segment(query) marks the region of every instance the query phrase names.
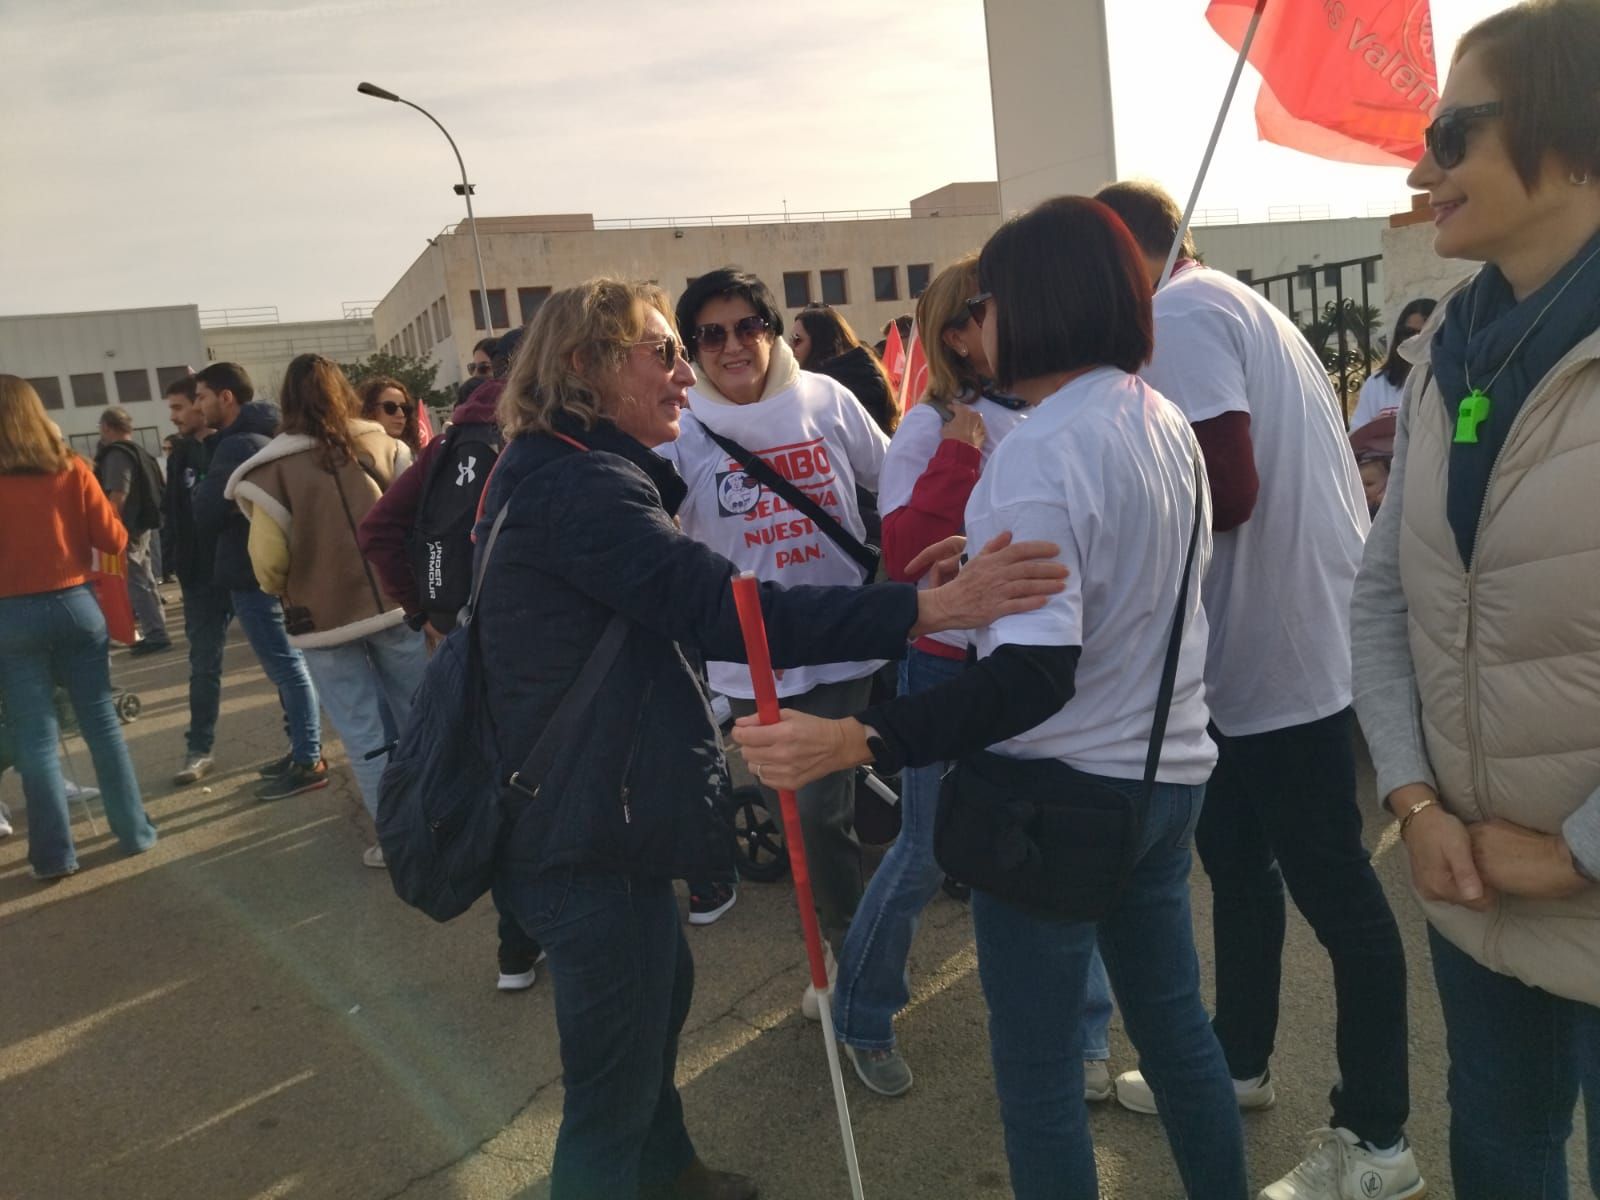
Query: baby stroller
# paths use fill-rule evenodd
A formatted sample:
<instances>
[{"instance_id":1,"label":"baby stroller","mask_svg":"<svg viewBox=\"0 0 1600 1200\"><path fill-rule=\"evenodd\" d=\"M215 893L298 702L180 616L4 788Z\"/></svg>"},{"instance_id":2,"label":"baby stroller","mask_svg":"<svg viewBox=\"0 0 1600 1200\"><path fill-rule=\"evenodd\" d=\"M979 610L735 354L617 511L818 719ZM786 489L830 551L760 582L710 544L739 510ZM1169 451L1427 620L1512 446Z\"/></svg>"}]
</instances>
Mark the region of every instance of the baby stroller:
<instances>
[{"instance_id":1,"label":"baby stroller","mask_svg":"<svg viewBox=\"0 0 1600 1200\"><path fill-rule=\"evenodd\" d=\"M731 734L734 720L728 698L713 693L712 710L722 732L733 786L728 799L728 815L736 833L739 878L757 882L776 882L786 874L789 864L780 814L769 810L765 794L748 770ZM856 828L863 843L882 844L892 841L899 828L899 776L882 777L865 765L856 770Z\"/></svg>"}]
</instances>

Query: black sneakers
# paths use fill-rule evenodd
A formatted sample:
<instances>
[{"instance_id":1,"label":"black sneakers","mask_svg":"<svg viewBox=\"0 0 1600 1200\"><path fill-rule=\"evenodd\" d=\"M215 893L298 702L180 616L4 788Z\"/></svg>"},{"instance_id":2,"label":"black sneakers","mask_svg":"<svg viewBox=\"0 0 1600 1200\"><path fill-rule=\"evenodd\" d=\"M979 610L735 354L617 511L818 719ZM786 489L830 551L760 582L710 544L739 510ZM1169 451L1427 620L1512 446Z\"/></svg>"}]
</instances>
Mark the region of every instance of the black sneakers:
<instances>
[{"instance_id":1,"label":"black sneakers","mask_svg":"<svg viewBox=\"0 0 1600 1200\"><path fill-rule=\"evenodd\" d=\"M695 926L705 926L715 922L734 905L737 899L736 887L727 883L709 883L690 891L688 923Z\"/></svg>"},{"instance_id":2,"label":"black sneakers","mask_svg":"<svg viewBox=\"0 0 1600 1200\"><path fill-rule=\"evenodd\" d=\"M276 776L264 779L256 791L256 799L263 801L272 801L284 799L306 792L326 787L329 781L329 773L325 760L320 760L314 765L291 762L287 770Z\"/></svg>"},{"instance_id":3,"label":"black sneakers","mask_svg":"<svg viewBox=\"0 0 1600 1200\"><path fill-rule=\"evenodd\" d=\"M258 776L264 779L276 779L287 773L293 765L294 760L290 754L285 755L258 768Z\"/></svg>"}]
</instances>

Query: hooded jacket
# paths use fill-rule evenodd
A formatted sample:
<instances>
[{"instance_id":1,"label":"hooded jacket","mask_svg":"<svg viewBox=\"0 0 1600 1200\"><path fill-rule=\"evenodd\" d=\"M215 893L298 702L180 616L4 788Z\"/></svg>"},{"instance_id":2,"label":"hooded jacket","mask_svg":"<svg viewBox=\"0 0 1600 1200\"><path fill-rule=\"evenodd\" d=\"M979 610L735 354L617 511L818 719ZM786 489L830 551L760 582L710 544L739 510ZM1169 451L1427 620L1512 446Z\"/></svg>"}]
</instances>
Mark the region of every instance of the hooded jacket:
<instances>
[{"instance_id":1,"label":"hooded jacket","mask_svg":"<svg viewBox=\"0 0 1600 1200\"><path fill-rule=\"evenodd\" d=\"M236 591L259 590L248 552L249 521L224 493L232 472L271 440L280 424L279 409L268 402L254 401L241 407L233 423L207 438L205 444L210 460L205 477L197 484L191 500L198 554L211 554L214 567L212 581L219 586Z\"/></svg>"},{"instance_id":2,"label":"hooded jacket","mask_svg":"<svg viewBox=\"0 0 1600 1200\"><path fill-rule=\"evenodd\" d=\"M194 515L194 494L206 475L209 455L205 444L196 438L183 436L178 439L167 464L167 479L163 501L166 525L171 531L171 561L164 564L176 574L183 589L193 589L211 585L214 573L216 545L215 539L201 540Z\"/></svg>"},{"instance_id":3,"label":"hooded jacket","mask_svg":"<svg viewBox=\"0 0 1600 1200\"><path fill-rule=\"evenodd\" d=\"M385 591L400 602L408 615L421 611L416 581L407 548L432 465L446 443L443 432L424 445L413 469L404 471L359 524L358 533L362 551L374 569ZM492 380L477 387L468 398L452 409L451 426L474 424L497 425L497 405L505 381Z\"/></svg>"},{"instance_id":4,"label":"hooded jacket","mask_svg":"<svg viewBox=\"0 0 1600 1200\"><path fill-rule=\"evenodd\" d=\"M374 422L358 420L349 423L356 458L328 469L322 444L303 434L281 434L233 471L225 492L250 519L249 552L263 590L282 597L292 647L319 648L344 644L398 625L404 612L383 590L362 555L357 538L358 525L401 469L403 446Z\"/></svg>"},{"instance_id":5,"label":"hooded jacket","mask_svg":"<svg viewBox=\"0 0 1600 1200\"><path fill-rule=\"evenodd\" d=\"M831 377L848 389L868 412L881 430L887 435L892 434L897 423L896 398L890 391L870 349L863 345L858 345L809 369L816 373Z\"/></svg>"}]
</instances>

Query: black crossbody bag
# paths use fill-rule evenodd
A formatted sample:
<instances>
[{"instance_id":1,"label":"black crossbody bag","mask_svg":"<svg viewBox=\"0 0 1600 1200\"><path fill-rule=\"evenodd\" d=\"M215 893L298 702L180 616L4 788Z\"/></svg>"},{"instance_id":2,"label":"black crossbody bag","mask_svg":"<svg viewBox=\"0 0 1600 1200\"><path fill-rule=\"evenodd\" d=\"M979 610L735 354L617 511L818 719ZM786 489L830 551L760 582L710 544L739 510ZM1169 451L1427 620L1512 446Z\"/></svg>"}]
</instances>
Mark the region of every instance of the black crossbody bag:
<instances>
[{"instance_id":1,"label":"black crossbody bag","mask_svg":"<svg viewBox=\"0 0 1600 1200\"><path fill-rule=\"evenodd\" d=\"M1058 919L1096 920L1103 916L1126 886L1137 861L1144 816L1152 796L1175 683L1196 546L1203 512L1201 490L1207 483L1197 468L1194 522L1164 662L1140 795L1135 801L1125 790L1056 759L1015 759L984 751L958 760L942 779L935 825L935 859L950 877L1025 909Z\"/></svg>"},{"instance_id":2,"label":"black crossbody bag","mask_svg":"<svg viewBox=\"0 0 1600 1200\"><path fill-rule=\"evenodd\" d=\"M880 550L857 539L835 518L828 513L818 503L781 475L764 460L734 440L717 433L701 422L701 426L715 443L765 487L782 498L813 521L819 530L861 567L865 574L865 582L872 583L876 577L881 556Z\"/></svg>"}]
</instances>

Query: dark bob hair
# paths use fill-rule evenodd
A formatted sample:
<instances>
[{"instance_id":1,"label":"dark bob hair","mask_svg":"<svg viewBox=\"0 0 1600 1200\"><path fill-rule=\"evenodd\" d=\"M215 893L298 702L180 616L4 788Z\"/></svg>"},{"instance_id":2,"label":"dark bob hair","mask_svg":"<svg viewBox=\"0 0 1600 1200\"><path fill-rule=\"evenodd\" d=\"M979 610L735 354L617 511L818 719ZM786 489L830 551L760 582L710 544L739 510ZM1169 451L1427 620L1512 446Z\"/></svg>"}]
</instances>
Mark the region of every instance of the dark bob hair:
<instances>
[{"instance_id":1,"label":"dark bob hair","mask_svg":"<svg viewBox=\"0 0 1600 1200\"><path fill-rule=\"evenodd\" d=\"M1108 206L1089 197L1069 196L1049 200L1004 224L983 247L978 266L979 288L994 295L994 307L987 319L996 322L995 381L1008 389L1020 381L1085 367L1107 365L1135 374L1149 359L1153 348L1151 289L1143 256L1131 232Z\"/></svg>"},{"instance_id":2,"label":"dark bob hair","mask_svg":"<svg viewBox=\"0 0 1600 1200\"><path fill-rule=\"evenodd\" d=\"M1530 0L1481 20L1458 40L1453 62L1470 52L1481 53L1488 74L1498 88L1503 109L1501 129L1510 158L1526 190L1531 190L1539 179L1546 155L1554 155L1568 170L1592 179L1600 178L1600 5L1593 0Z\"/></svg>"},{"instance_id":3,"label":"dark bob hair","mask_svg":"<svg viewBox=\"0 0 1600 1200\"><path fill-rule=\"evenodd\" d=\"M710 271L693 280L678 300L675 311L676 323L688 357L693 360L697 352L695 330L701 310L712 300L723 298L742 298L767 322L772 336L775 340L783 336L783 320L772 292L759 277L733 266L728 266Z\"/></svg>"}]
</instances>

